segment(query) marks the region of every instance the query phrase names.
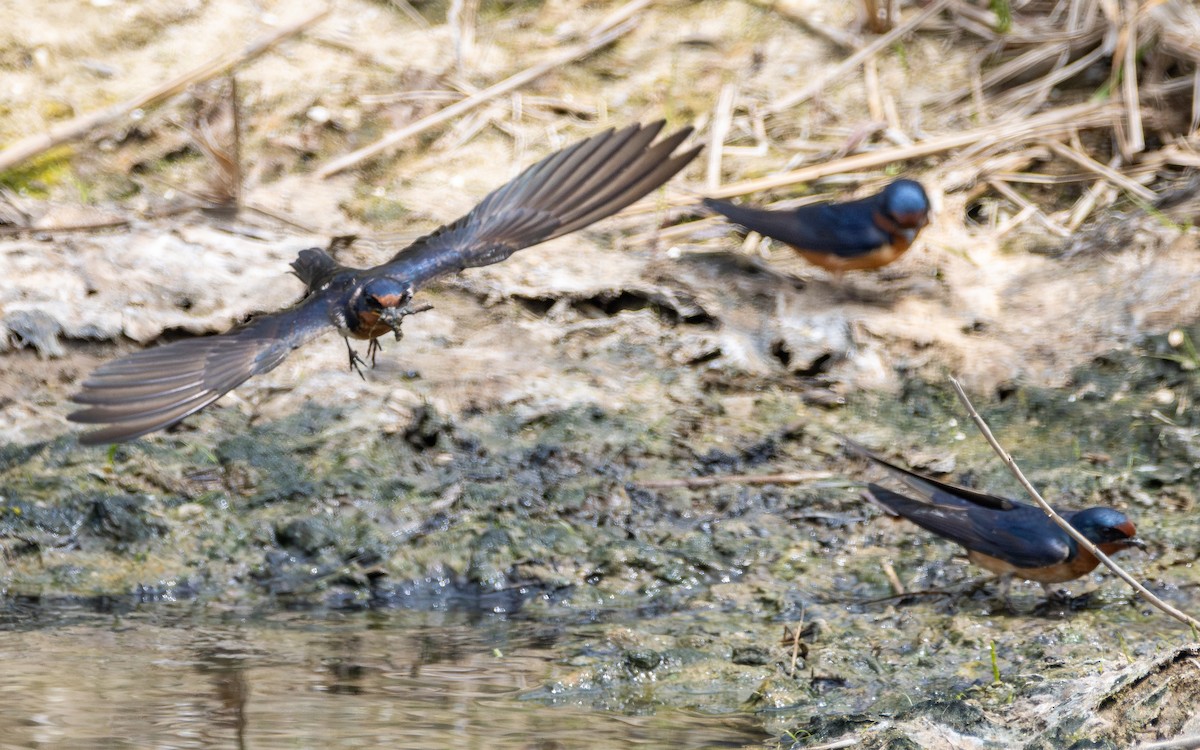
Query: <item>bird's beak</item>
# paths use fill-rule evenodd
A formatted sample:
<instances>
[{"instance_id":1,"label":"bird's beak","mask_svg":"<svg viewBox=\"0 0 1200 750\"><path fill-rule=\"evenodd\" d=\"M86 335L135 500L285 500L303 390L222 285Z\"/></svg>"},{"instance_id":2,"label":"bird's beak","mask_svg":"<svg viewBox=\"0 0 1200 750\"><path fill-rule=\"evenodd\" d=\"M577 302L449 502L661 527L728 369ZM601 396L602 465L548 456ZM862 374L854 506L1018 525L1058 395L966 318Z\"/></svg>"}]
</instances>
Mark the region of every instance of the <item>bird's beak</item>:
<instances>
[{"instance_id":1,"label":"bird's beak","mask_svg":"<svg viewBox=\"0 0 1200 750\"><path fill-rule=\"evenodd\" d=\"M1147 543L1143 540L1137 537L1131 537L1122 541L1129 546L1136 547L1145 552L1147 548Z\"/></svg>"},{"instance_id":2,"label":"bird's beak","mask_svg":"<svg viewBox=\"0 0 1200 750\"><path fill-rule=\"evenodd\" d=\"M387 307L380 311L379 319L395 333L399 335L401 323L406 314L407 306L403 307Z\"/></svg>"},{"instance_id":3,"label":"bird's beak","mask_svg":"<svg viewBox=\"0 0 1200 750\"><path fill-rule=\"evenodd\" d=\"M929 224L930 215L929 212L914 212L897 215L896 222L904 227L904 233L910 233L914 237L923 228Z\"/></svg>"}]
</instances>

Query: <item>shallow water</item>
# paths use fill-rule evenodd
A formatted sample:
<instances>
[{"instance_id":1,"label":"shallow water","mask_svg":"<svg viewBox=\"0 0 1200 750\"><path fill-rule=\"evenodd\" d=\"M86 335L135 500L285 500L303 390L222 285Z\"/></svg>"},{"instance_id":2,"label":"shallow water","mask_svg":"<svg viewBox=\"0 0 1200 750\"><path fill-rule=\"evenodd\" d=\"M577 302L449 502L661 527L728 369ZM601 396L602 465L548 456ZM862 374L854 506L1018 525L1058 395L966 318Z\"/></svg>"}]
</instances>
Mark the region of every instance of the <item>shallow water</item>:
<instances>
[{"instance_id":1,"label":"shallow water","mask_svg":"<svg viewBox=\"0 0 1200 750\"><path fill-rule=\"evenodd\" d=\"M26 612L0 632L0 747L144 748L223 747L275 747L520 748L617 747L728 748L760 743L767 738L752 719L738 715L705 715L665 710L641 717L526 700L528 690L542 685L561 641L579 638L569 630L490 616L474 617L456 613L364 612L351 614L273 613L262 617L201 607L159 606L118 615L69 607Z\"/></svg>"}]
</instances>

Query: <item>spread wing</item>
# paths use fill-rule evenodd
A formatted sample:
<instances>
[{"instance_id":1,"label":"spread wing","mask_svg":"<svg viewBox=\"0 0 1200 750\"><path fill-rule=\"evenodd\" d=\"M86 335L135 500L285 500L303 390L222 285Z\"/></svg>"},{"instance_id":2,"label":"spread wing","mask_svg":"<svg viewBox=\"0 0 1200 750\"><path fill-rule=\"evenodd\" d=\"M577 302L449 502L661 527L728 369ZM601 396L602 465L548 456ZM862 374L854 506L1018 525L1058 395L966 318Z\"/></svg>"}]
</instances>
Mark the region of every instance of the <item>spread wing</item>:
<instances>
[{"instance_id":1,"label":"spread wing","mask_svg":"<svg viewBox=\"0 0 1200 750\"><path fill-rule=\"evenodd\" d=\"M842 436L843 443L850 452L868 459L886 468L897 478L915 491L921 494L922 498L934 504L949 506L974 504L986 508L997 510L1009 510L1019 507L1029 507L1006 498L989 494L952 484L942 482L904 468L879 457L860 444Z\"/></svg>"},{"instance_id":2,"label":"spread wing","mask_svg":"<svg viewBox=\"0 0 1200 750\"><path fill-rule=\"evenodd\" d=\"M819 204L784 210L766 210L713 199L704 199L705 206L748 229L778 240L798 249L827 253L847 258L851 258L869 253L891 242L891 237L875 223L874 217L879 195L849 202Z\"/></svg>"},{"instance_id":3,"label":"spread wing","mask_svg":"<svg viewBox=\"0 0 1200 750\"><path fill-rule=\"evenodd\" d=\"M1037 508L1023 505L1006 511L965 504L948 505L918 501L871 483L867 488L875 500L895 513L940 536L971 550L1004 560L1017 567L1034 568L1058 564L1071 559L1073 550L1072 540Z\"/></svg>"},{"instance_id":4,"label":"spread wing","mask_svg":"<svg viewBox=\"0 0 1200 750\"><path fill-rule=\"evenodd\" d=\"M672 152L692 131L687 127L651 145L665 123L661 121L644 126L636 124L617 131L609 130L548 156L484 198L469 214L414 242L374 271L409 280L415 288L439 275L502 261L516 251L579 229L618 212L668 181L699 153L701 146L671 157Z\"/></svg>"},{"instance_id":5,"label":"spread wing","mask_svg":"<svg viewBox=\"0 0 1200 750\"><path fill-rule=\"evenodd\" d=\"M443 273L499 262L520 249L579 229L621 210L667 181L697 155L699 147L671 156L692 129L684 129L652 145L664 122L644 126L634 125L618 131L609 130L549 156L491 194L467 215L414 243L383 265L365 272L398 276L415 287ZM330 324L327 297L315 292L298 305L278 313L256 317L247 324L222 335L182 341L139 352L104 365L91 375L72 400L87 407L68 416L74 422L109 425L81 437L82 444L121 442L164 428L207 406L249 378L274 368L294 349L323 332ZM311 289L341 267L319 251L304 251L292 267Z\"/></svg>"},{"instance_id":6,"label":"spread wing","mask_svg":"<svg viewBox=\"0 0 1200 750\"><path fill-rule=\"evenodd\" d=\"M290 352L330 328L326 299L318 295L311 295L299 304L276 313L257 316L246 324L220 335L183 340L140 351L103 365L91 374L71 400L86 407L67 416L72 422L109 425L81 436L80 443L90 445L127 441L171 425L200 410L256 374L267 372L281 363Z\"/></svg>"}]
</instances>

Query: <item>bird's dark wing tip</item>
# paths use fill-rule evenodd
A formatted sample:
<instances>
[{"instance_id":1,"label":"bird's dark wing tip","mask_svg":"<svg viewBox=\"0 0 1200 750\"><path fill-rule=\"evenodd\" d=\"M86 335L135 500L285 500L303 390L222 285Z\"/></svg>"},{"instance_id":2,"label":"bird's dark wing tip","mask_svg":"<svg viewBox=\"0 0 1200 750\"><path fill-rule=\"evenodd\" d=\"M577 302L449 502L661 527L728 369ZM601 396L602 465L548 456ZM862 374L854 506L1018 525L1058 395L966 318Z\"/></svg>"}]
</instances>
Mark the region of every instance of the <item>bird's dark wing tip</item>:
<instances>
[{"instance_id":1,"label":"bird's dark wing tip","mask_svg":"<svg viewBox=\"0 0 1200 750\"><path fill-rule=\"evenodd\" d=\"M846 436L838 434L837 437L841 443L847 454L879 462L880 458L860 443Z\"/></svg>"},{"instance_id":2,"label":"bird's dark wing tip","mask_svg":"<svg viewBox=\"0 0 1200 750\"><path fill-rule=\"evenodd\" d=\"M874 505L879 508L889 516L894 517L902 517L901 514L884 501L890 495L899 495L875 483L868 483L867 487L862 493L862 497Z\"/></svg>"}]
</instances>

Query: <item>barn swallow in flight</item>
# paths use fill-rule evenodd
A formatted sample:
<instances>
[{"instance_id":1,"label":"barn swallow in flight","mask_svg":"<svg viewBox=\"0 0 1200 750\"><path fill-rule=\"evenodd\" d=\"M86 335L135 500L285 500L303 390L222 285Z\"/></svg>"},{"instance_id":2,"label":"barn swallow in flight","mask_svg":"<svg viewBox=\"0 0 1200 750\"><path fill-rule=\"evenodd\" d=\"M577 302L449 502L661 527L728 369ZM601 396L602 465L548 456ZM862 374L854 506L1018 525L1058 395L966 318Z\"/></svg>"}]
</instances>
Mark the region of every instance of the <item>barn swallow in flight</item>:
<instances>
[{"instance_id":1,"label":"barn swallow in flight","mask_svg":"<svg viewBox=\"0 0 1200 750\"><path fill-rule=\"evenodd\" d=\"M870 496L887 510L966 548L970 561L1006 579L1016 577L1045 585L1073 580L1091 572L1099 563L1097 558L1082 548L1039 507L941 482L898 466L876 456L848 439L845 443L851 451L885 467L902 482L921 496L919 501L872 483L867 486ZM1133 545L1144 549L1144 543L1137 538L1134 524L1121 512L1111 508L1095 507L1076 511L1056 510L1066 521L1108 556Z\"/></svg>"},{"instance_id":2,"label":"barn swallow in flight","mask_svg":"<svg viewBox=\"0 0 1200 750\"><path fill-rule=\"evenodd\" d=\"M105 364L92 373L72 400L87 407L68 415L71 421L108 426L81 436L80 443L90 445L127 441L172 425L210 404L251 377L274 369L296 348L334 328L344 337L369 340L368 356L378 348L377 338L391 331L399 340L402 318L426 308L409 306L416 290L437 277L467 268L496 264L521 249L573 232L618 212L668 181L699 153L699 146L671 156L693 129L683 129L653 144L665 122L632 126L617 131L610 129L548 156L484 198L467 215L419 239L381 265L363 270L342 266L321 249L304 249L291 266L308 289L296 304L275 313L259 315L223 334L185 340L145 350ZM360 362L351 349L351 366Z\"/></svg>"},{"instance_id":3,"label":"barn swallow in flight","mask_svg":"<svg viewBox=\"0 0 1200 750\"><path fill-rule=\"evenodd\" d=\"M894 261L907 251L920 230L928 223L930 204L923 187L913 180L901 179L893 182L877 194L853 201L817 204L784 210L769 210L740 206L722 200L704 199L704 205L752 231L788 244L809 262L835 272L876 269Z\"/></svg>"}]
</instances>

